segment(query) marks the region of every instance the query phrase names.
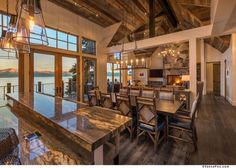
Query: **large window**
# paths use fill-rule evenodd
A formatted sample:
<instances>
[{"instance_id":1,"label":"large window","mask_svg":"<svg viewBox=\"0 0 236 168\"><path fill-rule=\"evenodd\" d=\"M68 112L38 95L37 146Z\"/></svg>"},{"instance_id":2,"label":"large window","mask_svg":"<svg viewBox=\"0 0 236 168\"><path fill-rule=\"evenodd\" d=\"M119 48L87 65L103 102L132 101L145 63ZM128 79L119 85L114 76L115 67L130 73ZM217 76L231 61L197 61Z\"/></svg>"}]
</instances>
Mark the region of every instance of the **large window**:
<instances>
[{"instance_id":1,"label":"large window","mask_svg":"<svg viewBox=\"0 0 236 168\"><path fill-rule=\"evenodd\" d=\"M116 83L117 82L121 82L121 72L119 68L120 68L120 65L118 64L114 64L114 82Z\"/></svg>"},{"instance_id":2,"label":"large window","mask_svg":"<svg viewBox=\"0 0 236 168\"><path fill-rule=\"evenodd\" d=\"M2 106L6 104L5 94L8 92L10 93L17 92L18 90L18 60L16 59L0 59L0 106ZM0 14L0 37L2 36L2 32L3 30L7 30L8 22L9 24L10 19L11 18L6 15L2 14ZM15 53L9 53L0 49L0 58L2 58L15 57Z\"/></svg>"},{"instance_id":3,"label":"large window","mask_svg":"<svg viewBox=\"0 0 236 168\"><path fill-rule=\"evenodd\" d=\"M49 28L46 28L48 38L49 46L55 48L63 49L65 50L77 52L78 50L78 43L77 36L69 34L64 32Z\"/></svg>"},{"instance_id":4,"label":"large window","mask_svg":"<svg viewBox=\"0 0 236 168\"><path fill-rule=\"evenodd\" d=\"M46 94L53 95L54 97L55 93L55 56L46 54L34 53L34 77L35 91Z\"/></svg>"},{"instance_id":5,"label":"large window","mask_svg":"<svg viewBox=\"0 0 236 168\"><path fill-rule=\"evenodd\" d=\"M2 14L0 14L0 34L2 37L2 32L3 30L7 30L8 24L10 20L10 17L6 15Z\"/></svg>"},{"instance_id":6,"label":"large window","mask_svg":"<svg viewBox=\"0 0 236 168\"><path fill-rule=\"evenodd\" d=\"M89 54L96 55L96 41L91 40L84 38L82 40L82 52L86 54Z\"/></svg>"}]
</instances>

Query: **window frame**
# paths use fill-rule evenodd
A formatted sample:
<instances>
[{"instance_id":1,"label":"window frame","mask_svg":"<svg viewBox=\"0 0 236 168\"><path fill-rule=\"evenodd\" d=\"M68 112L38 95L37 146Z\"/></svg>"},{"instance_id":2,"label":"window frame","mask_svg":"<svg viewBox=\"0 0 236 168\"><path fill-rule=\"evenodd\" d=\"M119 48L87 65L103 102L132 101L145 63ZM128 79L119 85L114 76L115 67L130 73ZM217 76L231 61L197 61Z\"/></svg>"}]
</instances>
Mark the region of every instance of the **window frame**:
<instances>
[{"instance_id":1,"label":"window frame","mask_svg":"<svg viewBox=\"0 0 236 168\"><path fill-rule=\"evenodd\" d=\"M5 16L9 17L9 20L8 21L10 22L10 16L9 16L3 12L0 12L1 21L0 19L1 23L0 21L0 27L1 31L0 38L1 38L3 30L7 30L8 29L8 25L6 26L4 26L4 18L3 20L4 16ZM8 23L8 24L9 24L10 23Z\"/></svg>"},{"instance_id":2,"label":"window frame","mask_svg":"<svg viewBox=\"0 0 236 168\"><path fill-rule=\"evenodd\" d=\"M87 54L95 56L97 56L97 48L96 44L97 46L96 40L94 40L84 37L82 37L81 40L81 49L83 54ZM95 43L94 46L94 53L84 52L83 47L83 40L86 40L91 41Z\"/></svg>"},{"instance_id":3,"label":"window frame","mask_svg":"<svg viewBox=\"0 0 236 168\"><path fill-rule=\"evenodd\" d=\"M51 37L47 35L47 38L51 40L54 40L56 44L56 47L48 45L47 47L48 47L64 50L74 52L79 52L79 40L80 40L78 35L73 34L68 32L53 28L54 27L46 26L46 33L48 29L50 29L54 31L56 31L56 38ZM58 38L58 32L60 32L66 34L66 39L68 40L63 40ZM59 42L67 43L66 44L66 49L62 48L59 48ZM76 41L76 43L72 42L69 41L69 36L75 37ZM73 45L76 46L76 50L71 50L69 49L69 45Z\"/></svg>"}]
</instances>

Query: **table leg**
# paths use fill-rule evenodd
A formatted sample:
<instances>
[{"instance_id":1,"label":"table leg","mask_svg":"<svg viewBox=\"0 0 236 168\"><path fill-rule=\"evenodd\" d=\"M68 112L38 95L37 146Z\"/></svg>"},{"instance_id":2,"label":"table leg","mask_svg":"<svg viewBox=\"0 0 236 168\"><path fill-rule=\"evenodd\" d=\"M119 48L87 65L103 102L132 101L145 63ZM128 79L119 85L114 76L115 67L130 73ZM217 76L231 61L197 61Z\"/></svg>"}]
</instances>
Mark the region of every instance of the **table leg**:
<instances>
[{"instance_id":1,"label":"table leg","mask_svg":"<svg viewBox=\"0 0 236 168\"><path fill-rule=\"evenodd\" d=\"M115 145L116 145L115 149L115 153L117 153L116 157L113 159L114 166L115 165L119 165L119 159L120 145L120 134L118 134L115 138Z\"/></svg>"},{"instance_id":2,"label":"table leg","mask_svg":"<svg viewBox=\"0 0 236 168\"><path fill-rule=\"evenodd\" d=\"M114 159L113 161L114 165L119 165L119 153Z\"/></svg>"},{"instance_id":3,"label":"table leg","mask_svg":"<svg viewBox=\"0 0 236 168\"><path fill-rule=\"evenodd\" d=\"M95 148L94 155L94 164L97 165L103 165L104 163L103 153L104 153L103 145L101 145L101 146L96 149Z\"/></svg>"}]
</instances>

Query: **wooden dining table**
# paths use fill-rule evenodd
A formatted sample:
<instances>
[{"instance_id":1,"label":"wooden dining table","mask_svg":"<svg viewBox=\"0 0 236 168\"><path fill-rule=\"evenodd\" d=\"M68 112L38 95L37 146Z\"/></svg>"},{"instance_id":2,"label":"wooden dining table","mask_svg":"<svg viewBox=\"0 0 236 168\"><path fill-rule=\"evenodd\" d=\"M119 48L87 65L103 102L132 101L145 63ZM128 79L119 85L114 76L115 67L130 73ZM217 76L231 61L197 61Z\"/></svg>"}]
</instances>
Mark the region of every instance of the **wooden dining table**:
<instances>
[{"instance_id":1,"label":"wooden dining table","mask_svg":"<svg viewBox=\"0 0 236 168\"><path fill-rule=\"evenodd\" d=\"M157 113L162 114L165 116L166 120L166 140L168 137L168 133L169 135L168 130L169 130L168 126L169 120L169 116L172 116L176 114L177 112L182 106L184 102L182 101L176 100L170 101L172 100L164 100L158 99L156 103L156 107Z\"/></svg>"},{"instance_id":2,"label":"wooden dining table","mask_svg":"<svg viewBox=\"0 0 236 168\"><path fill-rule=\"evenodd\" d=\"M112 139L114 139L114 158L112 158L117 165L119 162L119 148L120 132L124 130L127 126L131 125L131 118L114 113L109 109L90 107L82 103L65 100L59 97L54 97L36 93L16 93L7 95L8 105L12 108L12 112L18 117L23 119L32 125L35 125L35 128L41 128L47 131L67 145L84 158L94 164L104 164L106 152L111 158L111 153L105 151L105 146Z\"/></svg>"}]
</instances>

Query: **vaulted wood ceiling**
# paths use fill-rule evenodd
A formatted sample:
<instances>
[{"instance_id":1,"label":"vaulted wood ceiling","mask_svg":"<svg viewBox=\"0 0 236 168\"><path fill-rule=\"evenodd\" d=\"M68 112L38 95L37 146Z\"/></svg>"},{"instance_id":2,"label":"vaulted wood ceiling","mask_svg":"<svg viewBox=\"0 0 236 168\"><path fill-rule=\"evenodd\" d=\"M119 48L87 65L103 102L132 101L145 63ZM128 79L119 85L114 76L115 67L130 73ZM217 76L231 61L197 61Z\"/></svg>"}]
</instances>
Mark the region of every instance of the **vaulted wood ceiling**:
<instances>
[{"instance_id":1,"label":"vaulted wood ceiling","mask_svg":"<svg viewBox=\"0 0 236 168\"><path fill-rule=\"evenodd\" d=\"M150 34L154 32L154 36L157 36L170 33L206 25L210 23L210 12L211 0L48 0L60 6L88 19L93 22L104 27L109 26L118 22L122 22L122 24L113 38L109 45L110 46L126 42L148 38L150 37ZM228 49L229 38L216 37L218 38L211 38L210 43L208 39L209 45L221 41L221 47L217 48L218 45L214 46L223 53L227 47ZM151 26L150 21L151 19L153 23ZM154 30L149 27L153 26ZM153 4L150 6L151 2ZM152 32L148 32L151 30Z\"/></svg>"}]
</instances>

